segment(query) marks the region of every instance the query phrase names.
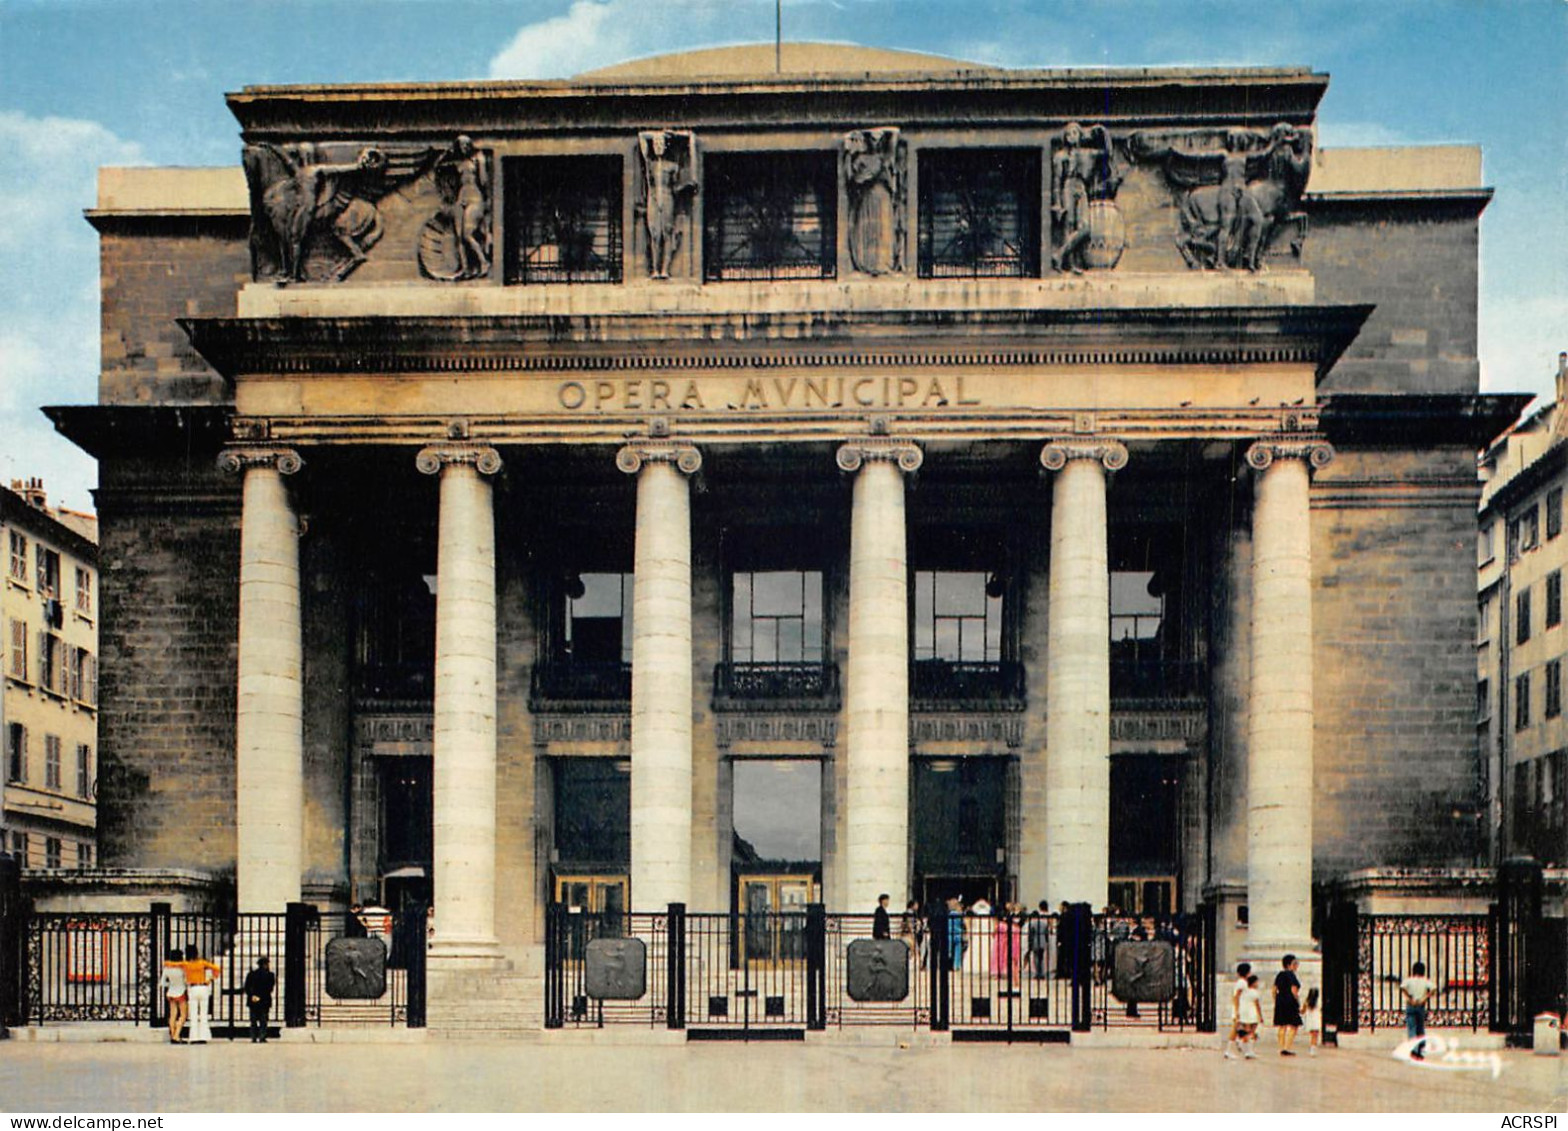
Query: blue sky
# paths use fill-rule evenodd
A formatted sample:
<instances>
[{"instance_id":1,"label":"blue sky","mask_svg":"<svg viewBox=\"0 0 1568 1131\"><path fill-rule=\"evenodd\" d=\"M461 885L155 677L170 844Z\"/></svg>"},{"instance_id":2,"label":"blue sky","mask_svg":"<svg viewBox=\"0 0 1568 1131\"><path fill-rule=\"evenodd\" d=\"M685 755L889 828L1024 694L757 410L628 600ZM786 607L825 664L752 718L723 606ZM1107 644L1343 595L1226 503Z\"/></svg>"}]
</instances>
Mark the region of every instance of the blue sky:
<instances>
[{"instance_id":1,"label":"blue sky","mask_svg":"<svg viewBox=\"0 0 1568 1131\"><path fill-rule=\"evenodd\" d=\"M627 58L699 46L772 39L774 0L0 0L0 476L43 475L54 499L84 509L97 476L92 461L54 433L37 406L94 401L98 358L96 236L80 216L94 199L94 169L103 164L236 165L240 141L223 92L258 83L560 77ZM1481 348L1484 389L1549 394L1557 351L1568 348L1568 0L1056 0L784 0L784 36L920 50L1005 66L1144 66L1190 64L1305 64L1332 76L1319 121L1326 146L1477 142L1485 149L1485 181L1498 190L1482 224Z\"/></svg>"}]
</instances>

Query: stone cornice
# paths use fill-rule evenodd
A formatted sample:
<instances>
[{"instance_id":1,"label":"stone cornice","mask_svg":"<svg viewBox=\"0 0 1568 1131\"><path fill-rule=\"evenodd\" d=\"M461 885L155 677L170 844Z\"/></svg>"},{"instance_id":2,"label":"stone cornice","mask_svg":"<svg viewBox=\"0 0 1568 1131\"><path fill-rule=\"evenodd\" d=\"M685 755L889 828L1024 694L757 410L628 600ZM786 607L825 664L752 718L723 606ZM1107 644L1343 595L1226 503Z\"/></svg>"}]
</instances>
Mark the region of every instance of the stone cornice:
<instances>
[{"instance_id":1,"label":"stone cornice","mask_svg":"<svg viewBox=\"0 0 1568 1131\"><path fill-rule=\"evenodd\" d=\"M916 472L923 464L924 454L920 447L913 442L880 436L869 436L850 440L839 447L836 454L836 464L844 472L855 472L866 462L892 462L904 473Z\"/></svg>"},{"instance_id":2,"label":"stone cornice","mask_svg":"<svg viewBox=\"0 0 1568 1131\"><path fill-rule=\"evenodd\" d=\"M457 442L432 445L424 448L416 454L415 463L418 472L432 475L437 474L448 466L473 466L480 474L493 475L500 471L502 466L501 456L496 449L487 445Z\"/></svg>"},{"instance_id":3,"label":"stone cornice","mask_svg":"<svg viewBox=\"0 0 1568 1131\"><path fill-rule=\"evenodd\" d=\"M230 382L248 376L532 372L685 372L769 369L907 370L945 368L1160 365L1314 364L1321 377L1360 330L1371 306L1278 306L1096 309L898 309L735 314L654 312L544 315L180 319L195 348Z\"/></svg>"},{"instance_id":4,"label":"stone cornice","mask_svg":"<svg viewBox=\"0 0 1568 1131\"><path fill-rule=\"evenodd\" d=\"M304 462L298 452L290 448L267 446L246 447L236 446L224 449L217 458L217 464L220 471L235 473L254 468L272 468L282 475L291 475L300 471Z\"/></svg>"},{"instance_id":5,"label":"stone cornice","mask_svg":"<svg viewBox=\"0 0 1568 1131\"><path fill-rule=\"evenodd\" d=\"M1277 461L1290 460L1301 460L1307 463L1309 470L1320 470L1332 462L1335 454L1333 447L1320 437L1306 436L1283 436L1261 439L1249 447L1246 453L1246 463L1256 471L1263 472Z\"/></svg>"},{"instance_id":6,"label":"stone cornice","mask_svg":"<svg viewBox=\"0 0 1568 1131\"><path fill-rule=\"evenodd\" d=\"M1090 437L1069 437L1049 440L1041 450L1040 459L1042 466L1051 471L1060 471L1072 460L1098 461L1106 471L1117 471L1126 467L1129 457L1127 449L1120 441Z\"/></svg>"}]
</instances>

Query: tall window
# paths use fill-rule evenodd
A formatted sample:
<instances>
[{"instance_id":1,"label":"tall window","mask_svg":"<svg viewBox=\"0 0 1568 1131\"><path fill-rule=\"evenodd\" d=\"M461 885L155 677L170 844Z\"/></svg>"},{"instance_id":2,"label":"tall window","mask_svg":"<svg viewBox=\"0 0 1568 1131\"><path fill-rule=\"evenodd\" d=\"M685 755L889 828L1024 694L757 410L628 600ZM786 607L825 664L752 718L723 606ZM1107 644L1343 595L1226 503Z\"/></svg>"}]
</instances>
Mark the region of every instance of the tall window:
<instances>
[{"instance_id":1,"label":"tall window","mask_svg":"<svg viewBox=\"0 0 1568 1131\"><path fill-rule=\"evenodd\" d=\"M91 747L86 744L78 744L76 748L76 790L78 798L89 799L92 795L91 758Z\"/></svg>"},{"instance_id":2,"label":"tall window","mask_svg":"<svg viewBox=\"0 0 1568 1131\"><path fill-rule=\"evenodd\" d=\"M28 540L26 536L17 530L8 531L9 553L8 579L25 586L28 580L27 558Z\"/></svg>"},{"instance_id":3,"label":"tall window","mask_svg":"<svg viewBox=\"0 0 1568 1131\"><path fill-rule=\"evenodd\" d=\"M1112 643L1119 643L1155 640L1164 621L1164 597L1150 592L1155 575L1152 571L1113 571L1110 580L1110 627Z\"/></svg>"},{"instance_id":4,"label":"tall window","mask_svg":"<svg viewBox=\"0 0 1568 1131\"><path fill-rule=\"evenodd\" d=\"M12 618L9 622L9 643L6 672L10 677L20 681L26 682L28 678L28 627L25 621Z\"/></svg>"},{"instance_id":5,"label":"tall window","mask_svg":"<svg viewBox=\"0 0 1568 1131\"><path fill-rule=\"evenodd\" d=\"M1515 728L1517 732L1527 729L1530 724L1530 682L1529 673L1524 673L1516 677L1514 685L1515 703Z\"/></svg>"},{"instance_id":6,"label":"tall window","mask_svg":"<svg viewBox=\"0 0 1568 1131\"><path fill-rule=\"evenodd\" d=\"M823 574L819 571L770 571L734 573L732 587L733 608L731 658L735 664L820 664L823 659Z\"/></svg>"},{"instance_id":7,"label":"tall window","mask_svg":"<svg viewBox=\"0 0 1568 1131\"><path fill-rule=\"evenodd\" d=\"M26 783L28 774L27 755L27 731L23 724L11 721L6 728L6 756L7 780L16 783Z\"/></svg>"},{"instance_id":8,"label":"tall window","mask_svg":"<svg viewBox=\"0 0 1568 1131\"><path fill-rule=\"evenodd\" d=\"M57 791L61 789L62 777L62 744L59 735L45 734L45 788Z\"/></svg>"},{"instance_id":9,"label":"tall window","mask_svg":"<svg viewBox=\"0 0 1568 1131\"><path fill-rule=\"evenodd\" d=\"M91 617L93 610L93 576L90 570L79 566L75 570L75 607L77 612L84 616Z\"/></svg>"},{"instance_id":10,"label":"tall window","mask_svg":"<svg viewBox=\"0 0 1568 1131\"><path fill-rule=\"evenodd\" d=\"M77 842L77 868L90 868L93 864L93 845L87 842Z\"/></svg>"},{"instance_id":11,"label":"tall window","mask_svg":"<svg viewBox=\"0 0 1568 1131\"><path fill-rule=\"evenodd\" d=\"M39 686L63 697L67 691L67 662L64 644L60 637L42 631L39 635Z\"/></svg>"},{"instance_id":12,"label":"tall window","mask_svg":"<svg viewBox=\"0 0 1568 1131\"><path fill-rule=\"evenodd\" d=\"M572 663L630 663L632 646L633 573L583 573L569 578L567 582L564 634L565 650Z\"/></svg>"},{"instance_id":13,"label":"tall window","mask_svg":"<svg viewBox=\"0 0 1568 1131\"><path fill-rule=\"evenodd\" d=\"M1041 195L1041 167L1039 150L954 150L922 150L919 155L919 273L921 277L1030 277L1039 275L1039 218Z\"/></svg>"},{"instance_id":14,"label":"tall window","mask_svg":"<svg viewBox=\"0 0 1568 1131\"><path fill-rule=\"evenodd\" d=\"M11 836L11 849L12 853L23 867L27 867L30 848L28 834L24 832L13 832Z\"/></svg>"},{"instance_id":15,"label":"tall window","mask_svg":"<svg viewBox=\"0 0 1568 1131\"><path fill-rule=\"evenodd\" d=\"M1495 530L1496 524L1488 522L1479 532L1477 560L1479 565L1484 565L1492 561L1495 555Z\"/></svg>"},{"instance_id":16,"label":"tall window","mask_svg":"<svg viewBox=\"0 0 1568 1131\"><path fill-rule=\"evenodd\" d=\"M1521 516L1521 549L1527 551L1537 548L1540 543L1540 530L1539 509L1537 505L1532 504L1528 510Z\"/></svg>"},{"instance_id":17,"label":"tall window","mask_svg":"<svg viewBox=\"0 0 1568 1131\"><path fill-rule=\"evenodd\" d=\"M1516 643L1521 645L1527 642L1531 637L1531 591L1527 588L1521 590L1516 597Z\"/></svg>"},{"instance_id":18,"label":"tall window","mask_svg":"<svg viewBox=\"0 0 1568 1131\"><path fill-rule=\"evenodd\" d=\"M37 590L41 596L56 598L60 596L61 581L60 572L60 558L57 551L38 545L36 549L36 576Z\"/></svg>"},{"instance_id":19,"label":"tall window","mask_svg":"<svg viewBox=\"0 0 1568 1131\"><path fill-rule=\"evenodd\" d=\"M1546 594L1545 627L1550 628L1555 627L1562 622L1562 578L1561 571L1553 571L1546 577Z\"/></svg>"},{"instance_id":20,"label":"tall window","mask_svg":"<svg viewBox=\"0 0 1568 1131\"><path fill-rule=\"evenodd\" d=\"M921 571L915 573L913 655L916 662L934 660L965 664L998 663L1002 657L1003 629L1003 600L1001 587L995 576L979 571Z\"/></svg>"},{"instance_id":21,"label":"tall window","mask_svg":"<svg viewBox=\"0 0 1568 1131\"><path fill-rule=\"evenodd\" d=\"M1477 684L1477 722L1486 722L1490 717L1490 684L1488 679L1480 679Z\"/></svg>"},{"instance_id":22,"label":"tall window","mask_svg":"<svg viewBox=\"0 0 1568 1131\"><path fill-rule=\"evenodd\" d=\"M66 652L66 693L72 699L86 706L96 705L96 659L84 648L67 647Z\"/></svg>"},{"instance_id":23,"label":"tall window","mask_svg":"<svg viewBox=\"0 0 1568 1131\"><path fill-rule=\"evenodd\" d=\"M507 222L506 282L511 283L615 283L622 279L622 159L616 156L580 156L576 157L524 157L504 159Z\"/></svg>"},{"instance_id":24,"label":"tall window","mask_svg":"<svg viewBox=\"0 0 1568 1131\"><path fill-rule=\"evenodd\" d=\"M47 837L45 843L45 868L57 870L63 867L63 843L60 837Z\"/></svg>"},{"instance_id":25,"label":"tall window","mask_svg":"<svg viewBox=\"0 0 1568 1131\"><path fill-rule=\"evenodd\" d=\"M1561 696L1562 692L1562 660L1552 660L1545 665L1544 714L1547 719L1559 717L1562 712Z\"/></svg>"},{"instance_id":26,"label":"tall window","mask_svg":"<svg viewBox=\"0 0 1568 1131\"><path fill-rule=\"evenodd\" d=\"M1545 498L1546 522L1546 536L1548 540L1554 539L1561 534L1563 522L1563 489L1559 487L1549 490Z\"/></svg>"},{"instance_id":27,"label":"tall window","mask_svg":"<svg viewBox=\"0 0 1568 1131\"><path fill-rule=\"evenodd\" d=\"M707 280L786 279L833 278L836 272L836 238L837 180L833 153L821 152L753 154L714 154L707 159L704 210L705 222L704 275Z\"/></svg>"}]
</instances>

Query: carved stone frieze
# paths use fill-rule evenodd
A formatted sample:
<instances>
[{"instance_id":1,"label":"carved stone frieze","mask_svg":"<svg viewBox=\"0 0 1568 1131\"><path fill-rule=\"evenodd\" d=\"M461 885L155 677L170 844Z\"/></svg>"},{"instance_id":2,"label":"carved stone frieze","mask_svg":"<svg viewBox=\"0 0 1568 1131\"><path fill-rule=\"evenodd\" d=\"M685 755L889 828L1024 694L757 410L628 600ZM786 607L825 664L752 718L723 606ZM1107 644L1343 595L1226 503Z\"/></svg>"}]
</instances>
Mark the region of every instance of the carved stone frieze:
<instances>
[{"instance_id":1,"label":"carved stone frieze","mask_svg":"<svg viewBox=\"0 0 1568 1131\"><path fill-rule=\"evenodd\" d=\"M832 715L811 716L720 715L714 719L716 743L722 750L737 745L793 742L819 745L825 749L835 748L837 733L837 717Z\"/></svg>"},{"instance_id":2,"label":"carved stone frieze","mask_svg":"<svg viewBox=\"0 0 1568 1131\"><path fill-rule=\"evenodd\" d=\"M910 722L910 740L912 745L918 746L925 743L964 743L970 745L995 747L998 743L1014 749L1023 745L1026 720L1021 715L998 716L942 713L938 714L912 716Z\"/></svg>"},{"instance_id":3,"label":"carved stone frieze","mask_svg":"<svg viewBox=\"0 0 1568 1131\"><path fill-rule=\"evenodd\" d=\"M426 222L419 236L418 261L422 275L440 281L454 281L486 277L490 273L491 247L492 178L489 155L476 149L471 138L460 134L449 149L435 159L433 174L442 202L440 210Z\"/></svg>"},{"instance_id":4,"label":"carved stone frieze","mask_svg":"<svg viewBox=\"0 0 1568 1131\"><path fill-rule=\"evenodd\" d=\"M1060 471L1072 460L1091 460L1100 462L1107 471L1121 470L1127 466L1129 456L1125 445L1115 440L1072 437L1051 440L1042 448L1040 459L1042 466L1051 471Z\"/></svg>"},{"instance_id":5,"label":"carved stone frieze","mask_svg":"<svg viewBox=\"0 0 1568 1131\"><path fill-rule=\"evenodd\" d=\"M856 472L865 462L882 461L894 462L900 470L910 473L918 470L923 462L923 451L919 446L911 442L876 436L856 438L844 444L837 451L836 460L838 467L845 472Z\"/></svg>"},{"instance_id":6,"label":"carved stone frieze","mask_svg":"<svg viewBox=\"0 0 1568 1131\"><path fill-rule=\"evenodd\" d=\"M235 473L254 467L269 467L284 475L293 475L302 469L303 461L299 453L289 448L267 447L233 447L222 450L217 459L217 465L220 471Z\"/></svg>"},{"instance_id":7,"label":"carved stone frieze","mask_svg":"<svg viewBox=\"0 0 1568 1131\"><path fill-rule=\"evenodd\" d=\"M1206 720L1201 710L1176 711L1131 712L1113 711L1110 722L1110 736L1113 742L1146 742L1177 741L1188 743L1200 741L1206 733Z\"/></svg>"},{"instance_id":8,"label":"carved stone frieze","mask_svg":"<svg viewBox=\"0 0 1568 1131\"><path fill-rule=\"evenodd\" d=\"M906 149L900 139L900 131L892 126L854 130L844 136L841 161L849 206L848 245L852 264L857 271L874 276L902 271L906 218Z\"/></svg>"},{"instance_id":9,"label":"carved stone frieze","mask_svg":"<svg viewBox=\"0 0 1568 1131\"><path fill-rule=\"evenodd\" d=\"M1055 269L1081 273L1086 269L1109 269L1115 267L1126 247L1125 226L1114 199L1123 180L1109 131L1101 124L1085 128L1076 122L1068 124L1052 143L1051 170L1051 210L1053 229L1052 265Z\"/></svg>"},{"instance_id":10,"label":"carved stone frieze","mask_svg":"<svg viewBox=\"0 0 1568 1131\"><path fill-rule=\"evenodd\" d=\"M1336 456L1333 447L1320 437L1292 436L1261 440L1249 447L1246 454L1246 460L1249 466L1258 471L1264 471L1276 461L1292 459L1305 461L1310 470L1319 470L1329 465Z\"/></svg>"},{"instance_id":11,"label":"carved stone frieze","mask_svg":"<svg viewBox=\"0 0 1568 1131\"><path fill-rule=\"evenodd\" d=\"M1296 226L1291 251L1298 257L1306 234L1306 216L1299 208L1312 165L1311 131L1281 122L1267 131L1241 127L1133 133L1127 140L1127 151L1139 162L1159 165L1178 196L1180 231L1175 242L1189 268L1260 270L1273 238L1288 225Z\"/></svg>"},{"instance_id":12,"label":"carved stone frieze","mask_svg":"<svg viewBox=\"0 0 1568 1131\"><path fill-rule=\"evenodd\" d=\"M534 714L534 743L541 746L553 743L629 743L631 735L631 721L629 715L572 715Z\"/></svg>"},{"instance_id":13,"label":"carved stone frieze","mask_svg":"<svg viewBox=\"0 0 1568 1131\"><path fill-rule=\"evenodd\" d=\"M648 242L649 276L655 279L668 279L690 228L693 204L699 185L696 169L697 144L694 135L687 131L665 129L640 133L638 138L643 180L643 199L641 203Z\"/></svg>"},{"instance_id":14,"label":"carved stone frieze","mask_svg":"<svg viewBox=\"0 0 1568 1131\"><path fill-rule=\"evenodd\" d=\"M426 447L417 453L415 461L416 467L421 473L435 475L448 465L471 465L482 474L491 475L499 472L502 466L501 455L493 448L483 444L445 443Z\"/></svg>"},{"instance_id":15,"label":"carved stone frieze","mask_svg":"<svg viewBox=\"0 0 1568 1131\"><path fill-rule=\"evenodd\" d=\"M428 715L361 715L355 719L355 732L356 744L362 747L385 744L433 746L433 716Z\"/></svg>"}]
</instances>

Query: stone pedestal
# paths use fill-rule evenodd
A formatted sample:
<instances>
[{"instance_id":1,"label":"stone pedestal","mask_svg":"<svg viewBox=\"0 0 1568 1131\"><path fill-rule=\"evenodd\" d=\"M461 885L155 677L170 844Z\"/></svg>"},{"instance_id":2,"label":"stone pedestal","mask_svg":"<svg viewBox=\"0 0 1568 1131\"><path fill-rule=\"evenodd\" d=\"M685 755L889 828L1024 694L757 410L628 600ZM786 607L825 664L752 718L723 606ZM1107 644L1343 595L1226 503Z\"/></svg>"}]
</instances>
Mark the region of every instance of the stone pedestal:
<instances>
[{"instance_id":1,"label":"stone pedestal","mask_svg":"<svg viewBox=\"0 0 1568 1131\"><path fill-rule=\"evenodd\" d=\"M855 473L852 504L846 697L845 884L846 911L870 912L882 892L891 895L895 906L902 906L909 883L909 669L907 551L903 473L919 469L923 456L914 444L869 438L843 446L836 455L839 468Z\"/></svg>"},{"instance_id":2,"label":"stone pedestal","mask_svg":"<svg viewBox=\"0 0 1568 1131\"><path fill-rule=\"evenodd\" d=\"M1109 586L1106 493L1106 473L1126 466L1127 450L1120 443L1089 438L1053 441L1042 449L1041 463L1053 473L1047 646L1046 815L1043 831L1047 897L1054 906L1061 901L1086 902L1097 908L1106 902L1109 876L1110 710L1109 663Z\"/></svg>"},{"instance_id":3,"label":"stone pedestal","mask_svg":"<svg viewBox=\"0 0 1568 1131\"><path fill-rule=\"evenodd\" d=\"M433 745L433 841L435 936L429 959L436 965L491 966L501 959L495 930L496 739L496 606L494 518L491 486L484 477L500 470L501 460L494 448L454 443L421 450L415 463L421 472L440 475Z\"/></svg>"},{"instance_id":4,"label":"stone pedestal","mask_svg":"<svg viewBox=\"0 0 1568 1131\"><path fill-rule=\"evenodd\" d=\"M1309 491L1310 469L1323 467L1334 457L1331 447L1319 441L1303 439L1255 444L1247 453L1248 464L1257 472L1253 521L1251 660L1247 780L1248 956L1260 970L1277 970L1281 954L1292 951L1304 960L1309 956L1311 917L1313 758L1314 725L1312 669L1313 653Z\"/></svg>"},{"instance_id":5,"label":"stone pedestal","mask_svg":"<svg viewBox=\"0 0 1568 1131\"><path fill-rule=\"evenodd\" d=\"M624 447L617 455L617 467L638 477L632 621L631 816L631 898L634 908L653 909L690 901L692 889L692 606L690 489L686 477L701 468L700 452L688 445L652 440Z\"/></svg>"},{"instance_id":6,"label":"stone pedestal","mask_svg":"<svg viewBox=\"0 0 1568 1131\"><path fill-rule=\"evenodd\" d=\"M239 910L247 912L282 912L288 903L300 900L303 853L303 674L300 593L299 526L282 476L297 472L303 463L295 452L278 449L232 449L219 456L220 468L244 474L240 557L236 735L236 875Z\"/></svg>"}]
</instances>

